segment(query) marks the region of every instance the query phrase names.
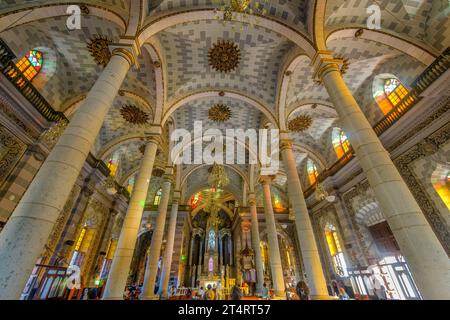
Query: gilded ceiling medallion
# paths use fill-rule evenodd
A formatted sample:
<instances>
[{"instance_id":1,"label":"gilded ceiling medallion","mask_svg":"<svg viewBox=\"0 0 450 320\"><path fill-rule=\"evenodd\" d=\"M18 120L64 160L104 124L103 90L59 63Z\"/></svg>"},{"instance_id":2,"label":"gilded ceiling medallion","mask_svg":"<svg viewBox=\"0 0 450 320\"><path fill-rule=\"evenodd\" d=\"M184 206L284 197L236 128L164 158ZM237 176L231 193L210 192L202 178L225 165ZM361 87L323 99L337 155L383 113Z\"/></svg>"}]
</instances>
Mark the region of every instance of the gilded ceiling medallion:
<instances>
[{"instance_id":1,"label":"gilded ceiling medallion","mask_svg":"<svg viewBox=\"0 0 450 320\"><path fill-rule=\"evenodd\" d=\"M228 121L231 117L232 114L230 108L225 105L221 104L217 104L210 108L208 112L208 117L211 121L218 122L224 122Z\"/></svg>"},{"instance_id":2,"label":"gilded ceiling medallion","mask_svg":"<svg viewBox=\"0 0 450 320\"><path fill-rule=\"evenodd\" d=\"M217 71L227 73L236 69L240 62L240 50L237 45L232 42L228 40L219 40L209 51L208 57L209 57L209 65Z\"/></svg>"},{"instance_id":3,"label":"gilded ceiling medallion","mask_svg":"<svg viewBox=\"0 0 450 320\"><path fill-rule=\"evenodd\" d=\"M139 125L143 125L147 123L148 123L149 118L148 114L137 107L133 105L126 105L121 108L120 112L125 121L126 121L132 124Z\"/></svg>"},{"instance_id":4,"label":"gilded ceiling medallion","mask_svg":"<svg viewBox=\"0 0 450 320\"><path fill-rule=\"evenodd\" d=\"M289 130L293 132L303 132L310 128L312 124L313 120L309 115L300 115L295 118L289 122L288 127Z\"/></svg>"},{"instance_id":5,"label":"gilded ceiling medallion","mask_svg":"<svg viewBox=\"0 0 450 320\"><path fill-rule=\"evenodd\" d=\"M111 52L110 54L109 45L113 42L105 36L99 35L95 35L90 41L87 45L87 47L95 61L98 65L101 65L105 67L108 63L111 57Z\"/></svg>"}]
</instances>

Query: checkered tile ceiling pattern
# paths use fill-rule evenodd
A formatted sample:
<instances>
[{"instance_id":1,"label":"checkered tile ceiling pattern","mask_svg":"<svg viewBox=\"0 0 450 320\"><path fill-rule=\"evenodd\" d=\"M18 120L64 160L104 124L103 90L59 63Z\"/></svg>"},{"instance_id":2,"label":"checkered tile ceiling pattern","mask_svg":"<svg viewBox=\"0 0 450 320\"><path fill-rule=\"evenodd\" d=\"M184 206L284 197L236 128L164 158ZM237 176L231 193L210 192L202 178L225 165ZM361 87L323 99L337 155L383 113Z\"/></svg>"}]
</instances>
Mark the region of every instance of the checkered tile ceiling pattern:
<instances>
[{"instance_id":1,"label":"checkered tile ceiling pattern","mask_svg":"<svg viewBox=\"0 0 450 320\"><path fill-rule=\"evenodd\" d=\"M241 24L232 22L228 23L224 26L220 21L199 21L181 24L167 29L158 35L163 48L167 67L168 87L167 89L169 100L175 99L195 91L213 88L238 90L263 101L275 111L275 100L277 92L277 79L283 57L294 45L282 36L274 32L260 27L246 28L241 32L240 28ZM227 74L218 72L210 67L208 59L208 50L219 40L230 40L237 44L240 50L241 60L237 69Z\"/></svg>"},{"instance_id":2,"label":"checkered tile ceiling pattern","mask_svg":"<svg viewBox=\"0 0 450 320\"><path fill-rule=\"evenodd\" d=\"M383 0L379 1L363 0L327 0L327 6L325 24L325 30L327 35L334 30L351 27L367 27L367 8L371 5L378 3L381 10L381 31L393 34L402 37L406 36L413 40L417 43L441 51L450 45L450 35L447 31L450 25L448 17L450 9L448 1L428 0Z\"/></svg>"},{"instance_id":3,"label":"checkered tile ceiling pattern","mask_svg":"<svg viewBox=\"0 0 450 320\"><path fill-rule=\"evenodd\" d=\"M259 2L264 5L267 11L266 16L282 22L287 25L301 31L306 31L306 22L308 11L312 1L306 0L267 0L269 1L260 0ZM148 16L149 14L150 19L159 16L165 12L170 11L181 11L189 9L218 8L221 6L216 4L222 2L218 0L157 0L155 1L149 1Z\"/></svg>"},{"instance_id":4,"label":"checkered tile ceiling pattern","mask_svg":"<svg viewBox=\"0 0 450 320\"><path fill-rule=\"evenodd\" d=\"M282 62L294 45L280 34L257 26L240 29L241 25L234 22L223 24L215 20L190 22L171 27L156 35L162 49L162 59L169 103L194 92L210 89L226 89L236 91L256 98L275 113L279 74ZM30 49L40 49L48 59L40 75L33 83L56 110L63 111L68 102L88 92L102 70L94 61L86 47L87 42L96 34L104 35L116 41L124 31L112 22L95 16L83 16L82 30L68 31L65 24L66 17L43 19L2 32L0 36L20 58ZM406 87L424 70L425 66L394 48L364 39L347 38L329 41L327 45L329 49L349 59L350 65L344 78L370 122L374 125L383 116L373 98L373 80L376 75L390 73L399 78ZM437 53L450 45L450 25L448 1L416 0L381 0L382 16L382 26L387 32L417 43ZM264 118L260 112L240 101L218 97L200 99L177 110L173 116L177 127L192 131L194 120L203 120L205 130L209 128L259 128ZM292 134L295 143L309 147L323 157L328 166L336 160L331 143L331 130L341 125L336 117L317 110L303 110L292 114L291 118L303 112L313 116L313 126L304 133ZM313 82L309 58L305 57L298 65L291 77L287 95L287 110L297 105L315 102L330 104L326 90ZM335 30L351 27L365 27L367 18L366 8L374 1L362 0L327 0L325 30L326 36ZM117 97L105 121L95 147L96 153L119 137L132 134L142 135L145 129L124 123L119 111L123 104L132 104L153 114L141 100L129 97ZM269 0L268 17L281 22L301 32L307 30L308 13L313 9L314 2L305 0ZM156 103L156 81L151 59L144 49L139 61L141 69L129 72L121 89L141 95L153 109ZM208 50L220 39L227 39L237 43L241 52L241 61L237 70L227 74L217 73L208 64ZM170 12L213 7L213 0L149 0L148 21ZM120 15L127 22L131 0L81 0L77 2L103 7ZM122 174L137 167L141 154L138 148L139 142L131 142L109 152L122 152L125 163ZM228 123L217 125L207 121L207 109L217 103L224 103L230 107L233 115ZM6 0L0 2L0 14L14 9L53 4L70 3L63 0L31 1L25 0ZM297 164L302 177L307 157L306 153L296 152ZM188 181L191 187L204 183L205 176L198 173ZM242 189L242 180L234 180L232 184ZM276 185L283 186L283 178L279 178Z\"/></svg>"},{"instance_id":5,"label":"checkered tile ceiling pattern","mask_svg":"<svg viewBox=\"0 0 450 320\"><path fill-rule=\"evenodd\" d=\"M26 8L37 7L44 5L60 5L65 3L72 4L74 3L74 1L60 0L4 0L0 2L0 13L10 11L13 7L15 11L16 9ZM79 0L76 3L96 6L100 6L112 11L120 15L125 21L128 20L130 4L130 1L136 1L134 0Z\"/></svg>"}]
</instances>

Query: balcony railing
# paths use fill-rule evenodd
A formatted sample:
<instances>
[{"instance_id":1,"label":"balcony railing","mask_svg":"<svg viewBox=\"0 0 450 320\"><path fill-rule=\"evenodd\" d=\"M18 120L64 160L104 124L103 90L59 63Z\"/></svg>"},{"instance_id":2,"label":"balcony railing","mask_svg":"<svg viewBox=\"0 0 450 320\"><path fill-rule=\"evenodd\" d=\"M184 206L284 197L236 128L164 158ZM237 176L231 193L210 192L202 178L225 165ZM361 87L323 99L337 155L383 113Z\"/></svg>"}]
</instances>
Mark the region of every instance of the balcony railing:
<instances>
[{"instance_id":1,"label":"balcony railing","mask_svg":"<svg viewBox=\"0 0 450 320\"><path fill-rule=\"evenodd\" d=\"M64 114L65 113L55 111L48 102L22 73L16 66L14 60L16 56L10 49L2 39L0 39L0 71L16 88L40 113L45 119L51 122L55 122L63 120L69 121ZM104 162L95 158L90 152L86 161L92 168L96 168L105 176L109 176L110 170ZM128 191L116 182L117 191L122 194L129 197Z\"/></svg>"},{"instance_id":2,"label":"balcony railing","mask_svg":"<svg viewBox=\"0 0 450 320\"><path fill-rule=\"evenodd\" d=\"M13 61L16 57L14 54L2 39L0 39L0 70L3 74L16 88L40 113L46 120L54 122L67 119L63 113L55 111L47 101L31 83L16 66L15 62Z\"/></svg>"},{"instance_id":3,"label":"balcony railing","mask_svg":"<svg viewBox=\"0 0 450 320\"><path fill-rule=\"evenodd\" d=\"M450 48L447 48L412 84L410 93L402 99L402 101L379 122L374 127L375 133L379 136L391 127L404 115L416 105L420 100L420 94L426 90L429 86L447 71L450 67ZM351 150L329 168L320 173L317 180L318 182L322 182L327 178L335 174L354 158L354 152ZM304 191L305 197L308 197L314 193L317 184L314 184Z\"/></svg>"}]
</instances>

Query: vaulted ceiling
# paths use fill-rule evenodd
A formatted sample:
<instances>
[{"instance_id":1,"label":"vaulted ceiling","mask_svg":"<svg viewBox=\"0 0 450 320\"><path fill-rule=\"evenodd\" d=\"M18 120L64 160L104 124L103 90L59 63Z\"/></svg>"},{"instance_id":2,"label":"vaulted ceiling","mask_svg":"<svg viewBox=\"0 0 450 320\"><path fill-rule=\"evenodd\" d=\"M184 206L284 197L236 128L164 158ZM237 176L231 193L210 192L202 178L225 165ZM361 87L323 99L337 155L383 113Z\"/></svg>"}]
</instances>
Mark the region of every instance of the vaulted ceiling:
<instances>
[{"instance_id":1,"label":"vaulted ceiling","mask_svg":"<svg viewBox=\"0 0 450 320\"><path fill-rule=\"evenodd\" d=\"M309 49L316 47L316 39L322 30L327 49L348 60L349 66L344 79L370 122L376 124L383 116L373 98L373 81L378 74L394 74L408 87L438 53L450 45L450 11L447 0L385 0L381 1L331 0L275 0L261 1L268 11L261 18L247 17L246 23L235 21L223 23L220 13L211 11L219 6L220 0L81 0L76 3L86 5L90 13L82 15L82 30L68 31L66 24L66 8L74 1L56 0L41 1L8 0L0 2L0 36L19 58L31 49L40 49L44 54L45 63L43 70L33 83L55 109L66 113L69 118L73 115L104 68L96 64L86 45L97 35L103 35L116 42L134 26L140 35L143 29L150 30L155 25L160 31L145 40L139 60L139 68L130 70L106 118L92 152L98 157L106 161L114 154L120 154L122 164L119 179L124 181L135 173L142 158L141 145L151 123L159 124L162 116L166 143L169 134L167 122L172 123L174 127L194 131L194 121L203 121L203 129L258 129L270 124L275 128L301 115L310 116L314 122L305 132L289 133L295 144L296 162L304 183L307 187L305 168L308 157L314 159L321 171L336 161L331 144L331 130L340 126L340 121L324 87L314 82ZM221 73L211 67L208 58L209 49L220 40L228 40L239 48L241 57L238 67L229 73ZM181 177L190 172L183 187L187 196L204 188L208 169L186 165L181 168ZM131 124L122 117L121 108L131 104L149 115L148 125ZM222 123L212 122L208 117L208 110L217 103L230 107L231 119ZM379 4L381 9L381 30L367 30L367 8L372 4ZM231 181L228 192L243 200L244 180L235 170L227 168ZM277 192L284 192L286 177L280 173L275 183ZM288 66L291 71L285 93L281 89L281 83ZM163 168L168 157L166 144L159 156L159 164ZM236 165L237 169L249 179L249 165ZM192 18L180 15L187 12L204 12ZM366 29L361 37L355 37L355 31L360 28ZM286 105L280 105L281 94L285 94ZM152 188L156 190L161 181L155 179ZM303 40L310 48L298 47Z\"/></svg>"}]
</instances>

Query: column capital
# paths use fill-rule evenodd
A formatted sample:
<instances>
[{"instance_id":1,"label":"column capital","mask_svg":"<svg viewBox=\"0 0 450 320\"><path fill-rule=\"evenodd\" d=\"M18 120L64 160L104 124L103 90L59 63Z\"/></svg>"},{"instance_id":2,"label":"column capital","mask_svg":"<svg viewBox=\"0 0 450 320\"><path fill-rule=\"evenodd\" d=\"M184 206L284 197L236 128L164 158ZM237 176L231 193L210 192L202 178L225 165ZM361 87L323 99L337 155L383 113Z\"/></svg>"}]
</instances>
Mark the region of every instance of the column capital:
<instances>
[{"instance_id":1,"label":"column capital","mask_svg":"<svg viewBox=\"0 0 450 320\"><path fill-rule=\"evenodd\" d=\"M291 149L292 151L293 147L293 140L288 138L286 139L282 139L280 145L280 151L284 151L286 149Z\"/></svg>"},{"instance_id":2,"label":"column capital","mask_svg":"<svg viewBox=\"0 0 450 320\"><path fill-rule=\"evenodd\" d=\"M255 206L256 204L256 196L255 192L250 192L252 193L249 193L248 197L248 201L247 201L250 207L251 206Z\"/></svg>"},{"instance_id":3,"label":"column capital","mask_svg":"<svg viewBox=\"0 0 450 320\"><path fill-rule=\"evenodd\" d=\"M264 185L270 185L275 178L275 176L273 175L263 175L259 177L259 183L263 184Z\"/></svg>"},{"instance_id":4,"label":"column capital","mask_svg":"<svg viewBox=\"0 0 450 320\"><path fill-rule=\"evenodd\" d=\"M332 71L336 71L341 73L341 67L343 64L343 59L338 59L334 57L333 52L329 51L322 51L318 50L312 60L311 64L314 70L313 79L318 83L323 83L323 78L328 72Z\"/></svg>"},{"instance_id":5,"label":"column capital","mask_svg":"<svg viewBox=\"0 0 450 320\"><path fill-rule=\"evenodd\" d=\"M137 39L133 37L121 37L118 43L110 45L112 55L119 55L127 59L130 64L130 67L134 65L135 67L139 68L138 57L141 53L140 46Z\"/></svg>"},{"instance_id":6,"label":"column capital","mask_svg":"<svg viewBox=\"0 0 450 320\"><path fill-rule=\"evenodd\" d=\"M173 193L173 197L171 198L174 200L172 200L174 204L176 202L178 204L181 198L181 191L179 190L174 190Z\"/></svg>"},{"instance_id":7,"label":"column capital","mask_svg":"<svg viewBox=\"0 0 450 320\"><path fill-rule=\"evenodd\" d=\"M166 182L173 183L173 178L171 174L169 174L165 173L164 175L163 173L162 179L163 177L163 182Z\"/></svg>"}]
</instances>

